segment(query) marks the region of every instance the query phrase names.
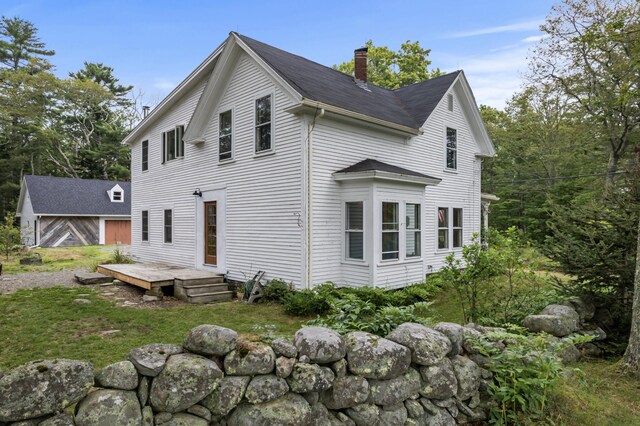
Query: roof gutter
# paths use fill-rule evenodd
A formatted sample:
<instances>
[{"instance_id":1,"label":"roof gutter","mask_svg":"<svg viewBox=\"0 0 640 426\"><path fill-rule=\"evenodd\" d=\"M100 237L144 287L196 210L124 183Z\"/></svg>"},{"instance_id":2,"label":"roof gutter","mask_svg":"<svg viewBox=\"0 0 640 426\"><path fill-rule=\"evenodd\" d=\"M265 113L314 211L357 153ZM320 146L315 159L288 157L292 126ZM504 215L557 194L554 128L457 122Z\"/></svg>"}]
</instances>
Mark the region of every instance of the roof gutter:
<instances>
[{"instance_id":1,"label":"roof gutter","mask_svg":"<svg viewBox=\"0 0 640 426\"><path fill-rule=\"evenodd\" d=\"M413 136L421 135L423 130L401 125L360 113L352 111L332 105L306 98L303 98L300 104L297 105L286 110L287 112L298 113L308 109L311 110L323 110L327 113L331 113L345 117L374 124L405 134Z\"/></svg>"},{"instance_id":2,"label":"roof gutter","mask_svg":"<svg viewBox=\"0 0 640 426\"><path fill-rule=\"evenodd\" d=\"M368 179L374 179L406 183L417 184L426 186L430 185L433 186L438 185L441 181L441 179L424 176L418 176L384 171L376 170L367 170L369 171L355 172L335 172L332 174L335 181L344 181Z\"/></svg>"}]
</instances>

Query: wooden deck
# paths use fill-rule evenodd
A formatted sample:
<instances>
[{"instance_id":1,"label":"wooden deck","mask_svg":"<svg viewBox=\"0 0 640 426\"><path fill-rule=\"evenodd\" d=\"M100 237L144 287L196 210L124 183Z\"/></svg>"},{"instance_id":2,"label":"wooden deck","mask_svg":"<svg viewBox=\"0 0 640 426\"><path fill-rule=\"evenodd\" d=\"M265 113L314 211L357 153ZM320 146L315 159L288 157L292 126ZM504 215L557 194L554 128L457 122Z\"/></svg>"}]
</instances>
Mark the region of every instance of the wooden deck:
<instances>
[{"instance_id":1,"label":"wooden deck","mask_svg":"<svg viewBox=\"0 0 640 426\"><path fill-rule=\"evenodd\" d=\"M176 279L184 281L222 277L220 274L205 271L162 264L150 263L135 263L133 264L114 264L98 265L96 271L102 274L111 276L121 281L150 290L154 288L166 286L173 286Z\"/></svg>"}]
</instances>

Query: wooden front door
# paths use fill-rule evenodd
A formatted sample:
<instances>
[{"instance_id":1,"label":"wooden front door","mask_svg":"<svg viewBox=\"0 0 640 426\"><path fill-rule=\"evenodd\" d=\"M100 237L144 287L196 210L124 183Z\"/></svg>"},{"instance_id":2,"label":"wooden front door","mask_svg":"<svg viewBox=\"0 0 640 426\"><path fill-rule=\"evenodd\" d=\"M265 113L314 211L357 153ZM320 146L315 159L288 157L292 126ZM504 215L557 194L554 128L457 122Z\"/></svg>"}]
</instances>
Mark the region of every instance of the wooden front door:
<instances>
[{"instance_id":1,"label":"wooden front door","mask_svg":"<svg viewBox=\"0 0 640 426\"><path fill-rule=\"evenodd\" d=\"M131 220L105 220L105 244L131 244Z\"/></svg>"},{"instance_id":2,"label":"wooden front door","mask_svg":"<svg viewBox=\"0 0 640 426\"><path fill-rule=\"evenodd\" d=\"M205 222L204 225L205 233L205 258L204 260L205 264L217 265L217 201L204 202L204 218Z\"/></svg>"}]
</instances>

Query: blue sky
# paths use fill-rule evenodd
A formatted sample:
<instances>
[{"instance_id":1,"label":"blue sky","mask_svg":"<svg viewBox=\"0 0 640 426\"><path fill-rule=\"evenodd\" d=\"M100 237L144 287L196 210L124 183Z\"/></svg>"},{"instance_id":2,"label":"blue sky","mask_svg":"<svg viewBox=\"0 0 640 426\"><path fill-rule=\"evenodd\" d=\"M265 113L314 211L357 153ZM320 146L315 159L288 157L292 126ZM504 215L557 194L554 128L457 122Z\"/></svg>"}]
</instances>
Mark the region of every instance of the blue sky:
<instances>
[{"instance_id":1,"label":"blue sky","mask_svg":"<svg viewBox=\"0 0 640 426\"><path fill-rule=\"evenodd\" d=\"M368 1L199 1L133 0L87 1L3 0L0 4L0 15L18 16L35 24L43 41L57 53L52 59L58 75L64 76L83 67L83 61L101 62L113 67L121 82L134 85L147 104L155 105L228 36L229 31L235 31L328 66L351 59L354 50L371 38L376 45L385 45L395 50L406 40L419 40L422 46L431 49L432 65L448 71L464 68L478 103L501 107L521 85L521 74L527 70L527 52L540 38L539 27L555 1L546 0Z\"/></svg>"}]
</instances>

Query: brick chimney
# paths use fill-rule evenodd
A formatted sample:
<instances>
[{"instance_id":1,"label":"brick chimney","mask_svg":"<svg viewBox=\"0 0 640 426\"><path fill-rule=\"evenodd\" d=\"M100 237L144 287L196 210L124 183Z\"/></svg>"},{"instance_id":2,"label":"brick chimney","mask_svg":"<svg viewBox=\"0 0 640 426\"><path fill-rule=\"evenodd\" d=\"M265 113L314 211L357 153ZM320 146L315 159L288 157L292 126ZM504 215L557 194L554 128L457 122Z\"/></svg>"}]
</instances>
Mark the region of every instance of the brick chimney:
<instances>
[{"instance_id":1,"label":"brick chimney","mask_svg":"<svg viewBox=\"0 0 640 426\"><path fill-rule=\"evenodd\" d=\"M354 50L354 75L356 82L361 83L366 83L367 79L367 56L368 48L365 47Z\"/></svg>"}]
</instances>

